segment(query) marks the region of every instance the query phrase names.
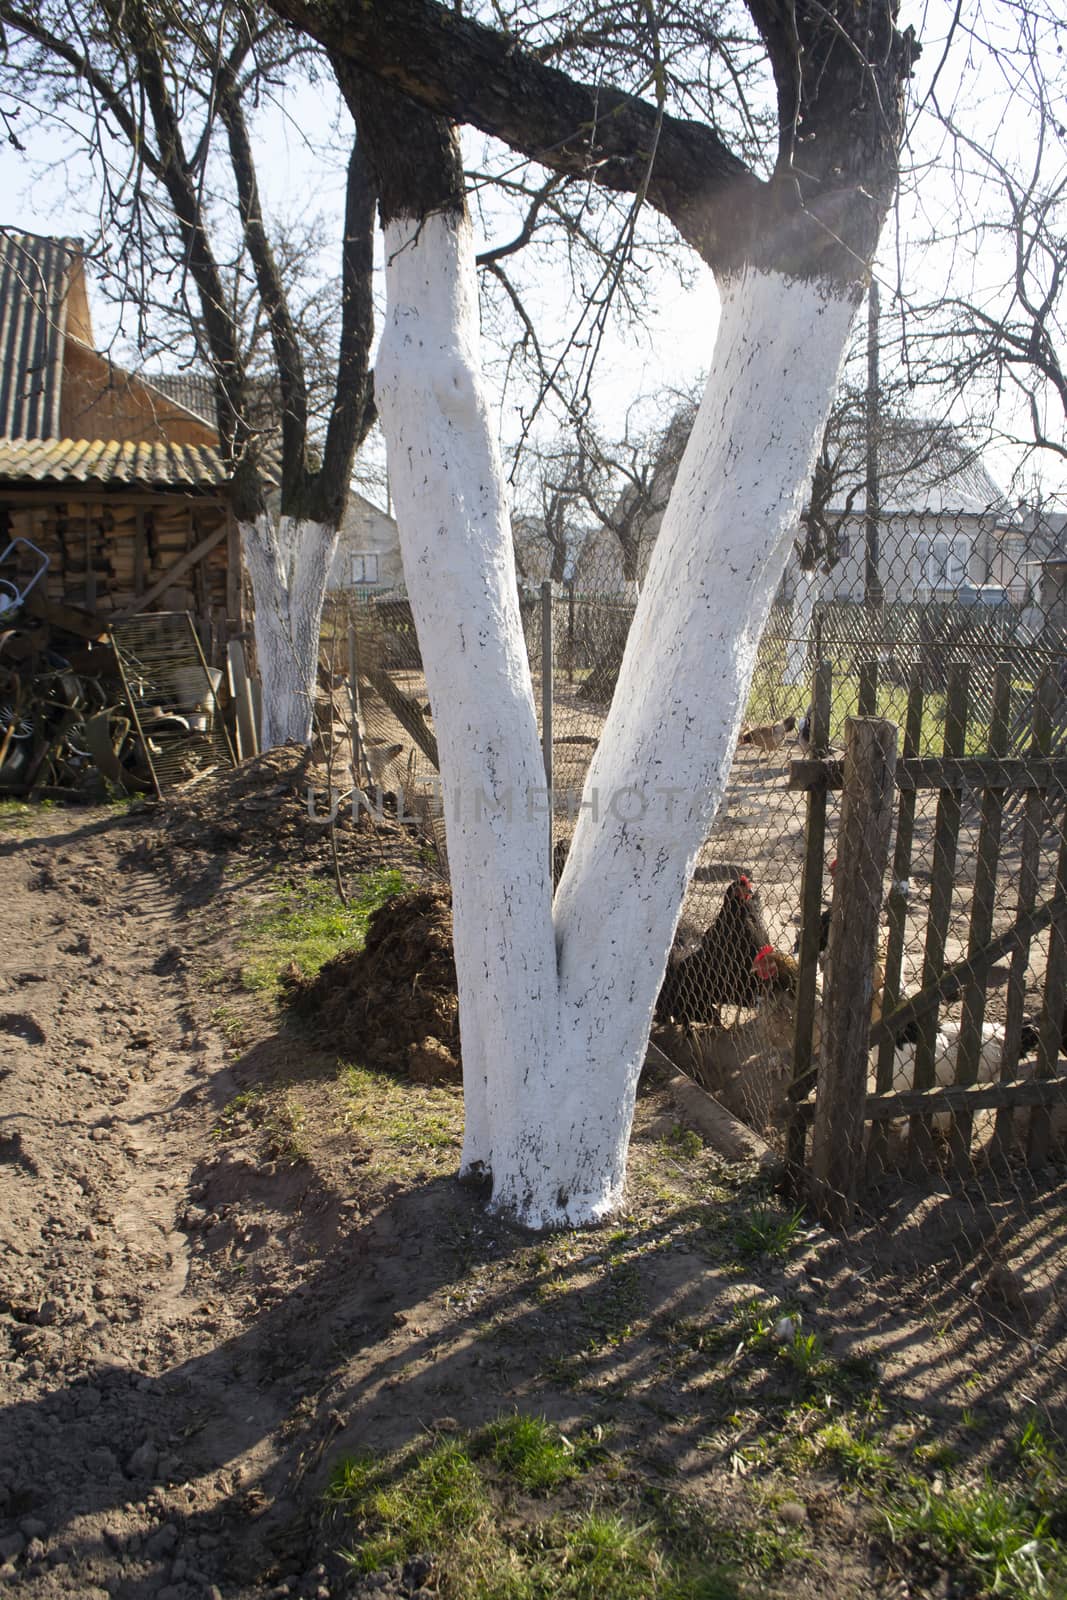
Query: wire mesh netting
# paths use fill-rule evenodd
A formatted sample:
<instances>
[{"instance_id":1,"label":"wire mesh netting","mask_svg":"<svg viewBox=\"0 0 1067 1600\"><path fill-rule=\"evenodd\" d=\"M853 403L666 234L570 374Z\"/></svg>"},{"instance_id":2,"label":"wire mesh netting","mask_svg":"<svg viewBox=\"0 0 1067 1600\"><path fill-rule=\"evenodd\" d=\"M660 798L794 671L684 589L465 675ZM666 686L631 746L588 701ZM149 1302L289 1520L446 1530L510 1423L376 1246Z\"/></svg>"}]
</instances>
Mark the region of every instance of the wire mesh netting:
<instances>
[{"instance_id":1,"label":"wire mesh netting","mask_svg":"<svg viewBox=\"0 0 1067 1600\"><path fill-rule=\"evenodd\" d=\"M206 768L233 765L233 751L217 698L222 673L208 667L190 615L185 612L143 613L111 624L109 635L127 699L128 708L142 742L154 786L159 793Z\"/></svg>"},{"instance_id":2,"label":"wire mesh netting","mask_svg":"<svg viewBox=\"0 0 1067 1600\"><path fill-rule=\"evenodd\" d=\"M1067 558L1036 533L942 515L891 521L879 530L882 579L875 600L864 600L862 565L809 578L793 562L766 627L723 803L697 858L655 1013L653 1042L785 1158L797 1192L871 1242L872 1250L942 1314L1023 1323L1036 1350L1057 1351L1067 1250L1067 1097L1063 1072L1067 970ZM608 539L599 539L563 582L523 591L522 607L535 699L550 714L554 873L558 882L590 763L607 717L638 593ZM352 626L365 741L365 777L386 785L427 830L447 864L432 718L411 612L403 595L334 600L330 627L337 638ZM843 836L854 778L853 723L863 717L891 727L897 759L882 838ZM855 930L871 932L859 968Z\"/></svg>"}]
</instances>

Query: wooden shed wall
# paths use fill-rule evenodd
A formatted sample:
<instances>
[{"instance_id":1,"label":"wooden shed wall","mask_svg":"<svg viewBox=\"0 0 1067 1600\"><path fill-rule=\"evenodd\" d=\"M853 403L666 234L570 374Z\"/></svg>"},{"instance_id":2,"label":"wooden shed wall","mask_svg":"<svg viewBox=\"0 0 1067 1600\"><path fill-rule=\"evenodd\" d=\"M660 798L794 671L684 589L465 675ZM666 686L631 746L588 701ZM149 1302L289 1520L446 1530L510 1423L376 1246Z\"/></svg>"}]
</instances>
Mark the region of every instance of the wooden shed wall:
<instances>
[{"instance_id":1,"label":"wooden shed wall","mask_svg":"<svg viewBox=\"0 0 1067 1600\"><path fill-rule=\"evenodd\" d=\"M0 491L0 549L16 536L30 541L49 557L49 569L39 585L51 599L99 613L104 618L131 607L187 555L212 534L222 533L215 546L162 590L146 609L188 610L223 636L239 621L240 577L237 543L228 508L224 502L148 492L91 497L64 488L37 493ZM19 571L25 577L34 560L23 550L19 555Z\"/></svg>"}]
</instances>

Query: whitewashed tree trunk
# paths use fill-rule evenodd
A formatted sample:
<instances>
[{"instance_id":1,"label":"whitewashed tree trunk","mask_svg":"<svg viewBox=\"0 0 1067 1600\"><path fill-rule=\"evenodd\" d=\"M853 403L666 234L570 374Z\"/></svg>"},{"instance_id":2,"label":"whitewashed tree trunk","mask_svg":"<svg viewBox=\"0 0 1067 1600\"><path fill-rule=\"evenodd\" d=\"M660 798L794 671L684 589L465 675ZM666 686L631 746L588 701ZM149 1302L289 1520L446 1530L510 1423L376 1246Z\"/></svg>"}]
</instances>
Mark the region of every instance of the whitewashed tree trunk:
<instances>
[{"instance_id":1,"label":"whitewashed tree trunk","mask_svg":"<svg viewBox=\"0 0 1067 1600\"><path fill-rule=\"evenodd\" d=\"M822 576L819 569L803 569L799 571L792 607L783 682L788 685L802 685L808 681L809 641L815 605L821 588Z\"/></svg>"},{"instance_id":2,"label":"whitewashed tree trunk","mask_svg":"<svg viewBox=\"0 0 1067 1600\"><path fill-rule=\"evenodd\" d=\"M311 737L322 613L328 576L339 536L337 527L289 516L264 514L239 526L253 591L257 658L262 688L261 748L267 750L288 742L308 743Z\"/></svg>"},{"instance_id":3,"label":"whitewashed tree trunk","mask_svg":"<svg viewBox=\"0 0 1067 1600\"><path fill-rule=\"evenodd\" d=\"M621 1201L636 1086L657 994L692 865L721 800L762 628L784 566L856 302L830 284L748 270L727 281L708 385L650 561L607 723L587 781L584 803L553 910L541 803L544 785L530 677L522 635L503 477L480 379L474 253L467 219L441 214L386 226L388 316L375 372L408 582L441 751L453 893L467 1120L463 1167L491 1170L494 1206L535 1228L601 1219Z\"/></svg>"}]
</instances>

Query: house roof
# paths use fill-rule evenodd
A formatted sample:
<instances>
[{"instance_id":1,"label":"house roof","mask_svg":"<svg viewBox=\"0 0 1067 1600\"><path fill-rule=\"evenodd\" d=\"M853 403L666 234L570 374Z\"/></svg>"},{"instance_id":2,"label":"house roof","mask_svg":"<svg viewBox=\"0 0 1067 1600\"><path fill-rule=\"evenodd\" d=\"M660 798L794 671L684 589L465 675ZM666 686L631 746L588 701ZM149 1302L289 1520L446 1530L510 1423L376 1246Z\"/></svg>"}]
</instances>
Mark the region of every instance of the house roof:
<instances>
[{"instance_id":1,"label":"house roof","mask_svg":"<svg viewBox=\"0 0 1067 1600\"><path fill-rule=\"evenodd\" d=\"M228 482L229 474L220 454L208 446L89 440L0 439L0 484L11 485L17 483L118 485L203 492L218 489Z\"/></svg>"},{"instance_id":2,"label":"house roof","mask_svg":"<svg viewBox=\"0 0 1067 1600\"><path fill-rule=\"evenodd\" d=\"M81 255L80 240L58 239L0 231L0 435L15 439L46 439L58 432L62 366L62 342L66 327L69 280L72 265Z\"/></svg>"},{"instance_id":3,"label":"house roof","mask_svg":"<svg viewBox=\"0 0 1067 1600\"><path fill-rule=\"evenodd\" d=\"M214 379L208 375L192 372L158 375L141 373L137 375L142 382L158 391L213 428L217 426L215 391Z\"/></svg>"},{"instance_id":4,"label":"house roof","mask_svg":"<svg viewBox=\"0 0 1067 1600\"><path fill-rule=\"evenodd\" d=\"M1005 515L1007 510L1004 494L986 469L978 452L953 425L917 418L886 419L878 445L881 515ZM843 510L849 491L860 485L852 500L851 514L862 515L866 508L865 475L865 438L860 427L854 437L845 442L837 475L838 487L831 499L831 511Z\"/></svg>"}]
</instances>

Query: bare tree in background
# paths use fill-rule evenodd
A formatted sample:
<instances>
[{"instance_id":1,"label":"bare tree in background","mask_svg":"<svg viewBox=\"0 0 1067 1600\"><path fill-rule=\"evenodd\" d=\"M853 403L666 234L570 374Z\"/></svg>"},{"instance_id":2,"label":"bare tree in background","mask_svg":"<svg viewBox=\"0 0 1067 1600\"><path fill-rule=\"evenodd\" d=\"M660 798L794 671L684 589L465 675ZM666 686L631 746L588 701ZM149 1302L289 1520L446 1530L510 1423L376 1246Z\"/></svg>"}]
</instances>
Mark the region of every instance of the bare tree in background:
<instances>
[{"instance_id":1,"label":"bare tree in background","mask_svg":"<svg viewBox=\"0 0 1067 1600\"><path fill-rule=\"evenodd\" d=\"M144 329L161 278L168 281L198 364L213 374L220 450L232 473L230 493L253 586L257 651L263 691L264 746L310 738L322 606L355 455L375 416L369 358L373 329L372 289L374 194L358 142L349 137L338 314L328 329L294 301L293 263L272 242L262 206L251 110L261 86L308 63L309 48L251 5L218 0L192 14L166 0L39 0L23 5L0 0L5 46L0 81L9 95L83 126L104 191L103 246L124 298L139 308ZM327 382L322 377L323 342L328 331L333 347Z\"/></svg>"},{"instance_id":2,"label":"bare tree in background","mask_svg":"<svg viewBox=\"0 0 1067 1600\"><path fill-rule=\"evenodd\" d=\"M623 587L637 594L696 412L697 400L671 392L649 397L640 405L641 416L670 414L667 425L643 423L632 413L620 438L612 438L585 418L559 433L549 445L521 449L512 475L522 513L523 547L532 551L536 540L546 547L534 564L556 582L564 577L569 562L582 561L593 551L591 565L597 563L596 549L607 551L603 579L617 566Z\"/></svg>"},{"instance_id":3,"label":"bare tree in background","mask_svg":"<svg viewBox=\"0 0 1067 1600\"><path fill-rule=\"evenodd\" d=\"M993 126L977 127L972 72L960 78L956 101L942 100L948 73L932 89L925 117L942 132L937 162L952 174L960 215L933 217L928 245L936 269L936 295L915 294L905 282L901 334L910 383L936 391L941 409L960 398L973 418L982 404L989 433L1022 447L1024 459L1038 452L1067 461L1067 20L1051 0L1000 0L987 41L965 38L969 57L976 50L985 72L1001 80L1000 98L991 102ZM931 164L926 161L919 176L920 187Z\"/></svg>"}]
</instances>

